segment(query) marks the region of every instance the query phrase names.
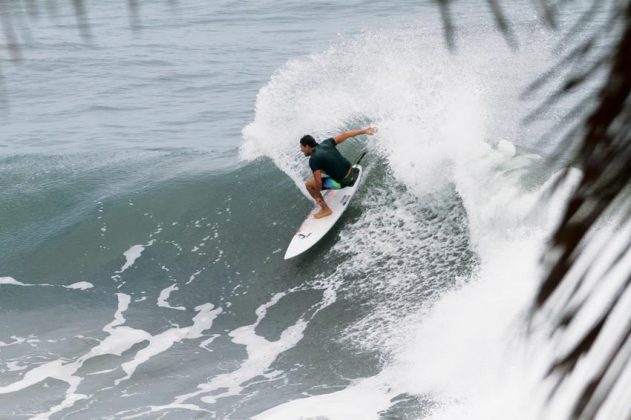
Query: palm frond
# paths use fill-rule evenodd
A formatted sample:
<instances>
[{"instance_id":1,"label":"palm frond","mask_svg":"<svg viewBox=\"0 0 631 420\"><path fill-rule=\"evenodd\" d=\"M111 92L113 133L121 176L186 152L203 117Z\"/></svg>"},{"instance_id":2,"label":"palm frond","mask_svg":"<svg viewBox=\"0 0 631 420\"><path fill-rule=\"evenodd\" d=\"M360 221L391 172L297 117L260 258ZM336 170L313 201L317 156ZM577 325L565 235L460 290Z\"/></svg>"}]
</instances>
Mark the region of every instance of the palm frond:
<instances>
[{"instance_id":1,"label":"palm frond","mask_svg":"<svg viewBox=\"0 0 631 420\"><path fill-rule=\"evenodd\" d=\"M18 41L18 37L13 22L12 11L9 2L5 0L0 0L0 22L2 25L6 46L12 60L18 61L22 59L20 45Z\"/></svg>"},{"instance_id":2,"label":"palm frond","mask_svg":"<svg viewBox=\"0 0 631 420\"><path fill-rule=\"evenodd\" d=\"M140 15L139 11L140 7L138 0L127 0L127 3L130 21L130 27L133 32L138 32L141 26Z\"/></svg>"},{"instance_id":3,"label":"palm frond","mask_svg":"<svg viewBox=\"0 0 631 420\"><path fill-rule=\"evenodd\" d=\"M77 24L81 35L84 40L90 40L92 37L90 26L89 19L85 5L83 0L72 0L72 4L77 18Z\"/></svg>"},{"instance_id":4,"label":"palm frond","mask_svg":"<svg viewBox=\"0 0 631 420\"><path fill-rule=\"evenodd\" d=\"M603 67L609 67L603 83L593 96L594 108L586 115L579 129L573 135L562 140L560 147L575 150L569 163L579 168L583 175L570 197L560 223L553 235L548 252L543 260L546 273L534 302L534 314L545 315L551 307L556 307L561 315L553 320L553 333L563 342L569 331L581 329L580 337L569 343L550 365L548 373L557 383L550 396L551 401L560 393L564 382L579 381L578 392L563 398L573 398L570 418L592 419L604 406L612 390L623 377L624 367L631 363L631 322L624 328L614 328L621 323L615 315L621 313L630 320L629 307L624 298L631 293L631 267L621 263L631 255L631 239L623 238L624 245L617 250L605 245L589 256L586 252L596 235L608 235L598 230L605 218L611 216L622 226L626 221L624 217L614 218L620 208L630 208L629 187L631 183L631 127L629 95L631 91L631 2L627 2L621 13L617 13L619 4L614 5L613 17L609 22L620 30L620 39L596 59L586 63L588 55L596 43L594 35L576 48L551 71L531 87L537 88L555 72L570 61L582 62L584 70L567 75L560 89L551 95L530 117L546 110L555 102L581 84L592 79ZM582 360L602 360L589 374L579 378L572 378ZM594 310L595 300L588 297L610 293L607 304L599 308L588 324L585 321L587 314ZM596 281L586 282L590 269L604 260L608 263L607 269L599 275ZM581 115L586 103L580 101L567 116L568 120ZM572 274L579 265L583 271L578 276ZM624 416L631 416L631 408L628 404ZM573 27L567 40L579 30ZM595 0L590 10L600 7ZM584 15L580 20L583 25L588 18ZM589 263L582 262L589 257Z\"/></svg>"},{"instance_id":5,"label":"palm frond","mask_svg":"<svg viewBox=\"0 0 631 420\"><path fill-rule=\"evenodd\" d=\"M448 48L453 51L455 48L455 29L452 18L451 14L450 5L451 0L436 0L438 4L441 15L444 31L444 35Z\"/></svg>"},{"instance_id":6,"label":"palm frond","mask_svg":"<svg viewBox=\"0 0 631 420\"><path fill-rule=\"evenodd\" d=\"M543 263L545 274L533 305L532 317L556 313L560 315L552 321L552 334L566 344L551 361L547 374L555 381L549 396L551 402L558 396L566 382L578 381L578 391L562 397L573 402L566 417L576 419L592 419L606 405L617 405L620 418L631 418L630 392L618 391L611 402L610 394L616 389L620 390L631 375L631 308L631 264L622 264L631 258L631 234L623 238L623 245L616 250L604 245L595 252L587 253L586 249L592 249L597 234L605 235L605 241L613 234L599 232L599 226L612 216L621 227L631 213L631 72L631 0L613 0L609 2L594 0L562 38L556 51L560 53L570 45L569 51L526 88L521 98L528 98L552 83L557 85L534 110L525 117L525 123L533 122L581 86L586 93L565 115L562 119L547 131L541 140L558 144L554 162L581 169L581 178L568 200L562 219L552 237ZM536 6L544 22L553 29L558 27L557 11L573 1L535 0ZM509 43L513 45L510 26L496 1L488 0L497 26ZM453 49L453 24L449 18L447 2L440 2L447 43ZM609 300L589 323L581 324L596 304L590 296L609 294ZM583 359L600 361L587 376L574 375ZM595 280L587 281L593 266L603 265L603 260L608 267ZM610 16L602 22L593 22L595 13L609 6ZM599 87L585 89L584 85L602 76L603 81ZM567 343L567 331L580 330L579 338ZM617 33L618 41L607 45L604 37ZM565 170L555 184L557 189L570 174ZM564 134L560 134L565 127L569 127Z\"/></svg>"}]
</instances>

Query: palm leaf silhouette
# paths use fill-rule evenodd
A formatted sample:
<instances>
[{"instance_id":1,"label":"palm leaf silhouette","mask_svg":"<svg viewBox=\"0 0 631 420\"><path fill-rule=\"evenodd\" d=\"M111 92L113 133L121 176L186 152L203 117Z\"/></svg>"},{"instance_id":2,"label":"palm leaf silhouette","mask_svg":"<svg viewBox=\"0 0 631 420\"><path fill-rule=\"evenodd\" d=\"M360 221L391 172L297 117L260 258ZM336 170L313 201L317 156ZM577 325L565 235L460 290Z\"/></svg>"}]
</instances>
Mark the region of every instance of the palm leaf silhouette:
<instances>
[{"instance_id":1,"label":"palm leaf silhouette","mask_svg":"<svg viewBox=\"0 0 631 420\"><path fill-rule=\"evenodd\" d=\"M631 1L594 1L563 37L560 45L573 44L573 48L526 89L526 97L562 76L561 87L548 94L541 104L526 117L527 122L550 110L559 100L594 78L604 69L606 73L601 84L568 112L566 116L544 136L544 140L559 144L556 160L561 159L561 150L572 151L569 161L562 163L567 167L575 166L581 170L580 180L569 198L561 221L553 234L543 261L545 272L533 306L532 317L547 317L552 313L552 335L567 344L551 358L548 374L556 383L548 399L553 402L564 382L572 381L579 384L577 391L562 397L572 399L568 418L589 419L596 417L615 388L620 389L611 405L617 418L631 419L631 390L624 391L624 381L628 381L631 374L631 239L628 229L628 216L631 210L631 111L629 95L631 88ZM514 42L510 27L496 1L489 0L490 9L498 27L512 46ZM552 27L556 27L556 7L572 1L555 2L539 0L538 4L544 20ZM449 17L449 0L439 0L448 47L453 48L453 25ZM609 18L590 32L586 29L597 10L609 8ZM581 359L600 360L599 364L587 374L574 374ZM599 225L614 223L623 232L616 235L615 229L600 232ZM617 34L609 45L597 47L604 34ZM580 331L578 338L565 336L570 329ZM606 296L606 303L597 306L595 296ZM565 126L571 126L560 139L557 133ZM559 180L557 187L570 173L569 168ZM575 70L563 76L563 70L570 67ZM598 236L603 245L594 250ZM605 268L595 272L594 267L604 264Z\"/></svg>"}]
</instances>

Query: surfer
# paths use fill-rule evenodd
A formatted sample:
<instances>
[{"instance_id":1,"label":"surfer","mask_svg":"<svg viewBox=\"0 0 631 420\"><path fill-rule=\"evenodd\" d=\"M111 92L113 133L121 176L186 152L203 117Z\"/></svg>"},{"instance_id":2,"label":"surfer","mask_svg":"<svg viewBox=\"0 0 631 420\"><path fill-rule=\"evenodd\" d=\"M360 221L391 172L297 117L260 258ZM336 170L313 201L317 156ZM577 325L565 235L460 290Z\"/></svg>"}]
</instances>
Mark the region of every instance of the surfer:
<instances>
[{"instance_id":1,"label":"surfer","mask_svg":"<svg viewBox=\"0 0 631 420\"><path fill-rule=\"evenodd\" d=\"M374 127L368 127L363 129L347 131L318 143L315 140L311 135L305 135L300 140L300 147L304 155L309 157L309 165L314 175L305 182L306 189L322 209L313 216L317 219L331 215L332 211L322 197L321 191L325 189L340 189L352 184L353 180L352 165L335 147L349 138L364 134L371 135L378 130Z\"/></svg>"}]
</instances>

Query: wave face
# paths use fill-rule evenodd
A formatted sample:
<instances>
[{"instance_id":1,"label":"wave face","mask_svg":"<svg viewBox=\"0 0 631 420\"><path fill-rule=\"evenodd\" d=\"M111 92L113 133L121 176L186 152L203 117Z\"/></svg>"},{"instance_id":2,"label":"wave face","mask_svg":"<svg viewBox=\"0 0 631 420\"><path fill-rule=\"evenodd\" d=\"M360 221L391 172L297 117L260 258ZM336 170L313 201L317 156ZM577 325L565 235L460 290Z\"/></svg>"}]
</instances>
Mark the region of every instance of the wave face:
<instances>
[{"instance_id":1,"label":"wave face","mask_svg":"<svg viewBox=\"0 0 631 420\"><path fill-rule=\"evenodd\" d=\"M127 119L123 137L100 137L98 154L71 147L87 135L75 119L72 139L54 138L63 147L53 153L38 140L2 151L0 170L4 182L0 239L0 307L4 310L0 341L0 418L185 418L356 419L419 418L446 419L538 418L548 384L540 382L548 344L543 336L526 339L524 319L539 279L539 260L571 180L553 200L545 197L557 176L545 163L545 149L533 154L534 140L557 116L549 114L527 129L518 125L526 105L515 100L518 92L546 63L551 36L536 24L536 17L524 13L517 29L529 35L519 54L512 53L497 35L484 9L474 7L459 16L463 23L459 54L447 54L436 10L402 1L383 6L352 2L285 3L271 16L268 2L242 2L230 13L222 1L210 12L199 15L200 5L182 6L172 25L176 30L166 52L155 32L148 33L146 57L134 61L137 71L122 65L120 75L132 71L153 99L160 96L165 82L176 93L154 104L166 113L173 107L181 111L143 134L159 141L137 139ZM298 147L298 139L308 132L319 138L370 124L380 127L377 136L348 140L340 149L353 161L366 149L364 182L337 226L312 250L290 262L281 259L289 240L311 206L302 185L309 168ZM140 116L131 108L109 107L115 96L105 102L62 109L72 117L118 114L118 109L154 121L153 107L139 102ZM184 47L185 56L202 57L189 72L167 70ZM199 89L216 95L211 114L185 112L200 101ZM220 68L206 79L205 47ZM192 44L186 43L189 25L201 31ZM335 35L343 23L353 28L352 34ZM26 112L18 104L16 133ZM94 74L77 71L87 87ZM169 13L150 9L159 23ZM215 135L204 145L199 134L210 131ZM216 27L223 35L206 44ZM189 116L197 123L191 133L186 129ZM234 36L240 48L226 47Z\"/></svg>"},{"instance_id":2,"label":"wave face","mask_svg":"<svg viewBox=\"0 0 631 420\"><path fill-rule=\"evenodd\" d=\"M365 34L321 53L287 63L258 94L256 119L244 129L243 159L267 156L301 188L307 164L297 151L297 138L309 131L322 139L340 131L371 123L380 129L374 139L357 139L342 149L350 156L369 150L368 176L360 199L361 213L354 221L346 221L332 252L342 254L329 281L341 282L339 294L350 281L349 293L358 306L371 309L344 329L342 341L379 354L382 360L378 374L356 380L341 391L294 400L262 414L256 418L379 418L387 415L440 418L537 418L544 396L530 398L544 369L528 357L523 321L538 281L538 262L545 240L558 216L561 201L544 201L542 197L556 177L544 166L541 156L518 151L514 144L497 137L496 130L485 122L495 114L497 92L475 68L486 61L467 54L453 58L425 43L423 31L401 30Z\"/></svg>"}]
</instances>

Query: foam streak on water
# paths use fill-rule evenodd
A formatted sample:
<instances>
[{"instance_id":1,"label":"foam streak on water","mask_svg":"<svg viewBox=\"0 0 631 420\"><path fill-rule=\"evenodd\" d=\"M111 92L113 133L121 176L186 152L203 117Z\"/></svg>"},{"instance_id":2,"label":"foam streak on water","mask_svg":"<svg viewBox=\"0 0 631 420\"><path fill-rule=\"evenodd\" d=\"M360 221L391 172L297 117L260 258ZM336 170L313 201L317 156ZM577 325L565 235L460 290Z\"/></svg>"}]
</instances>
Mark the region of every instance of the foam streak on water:
<instances>
[{"instance_id":1,"label":"foam streak on water","mask_svg":"<svg viewBox=\"0 0 631 420\"><path fill-rule=\"evenodd\" d=\"M127 379L133 374L137 367L152 357L169 349L174 343L186 339L195 339L201 337L202 332L210 328L215 317L221 312L221 308L213 309L213 305L207 304L195 308L198 313L193 319L193 323L190 327L182 328L172 328L160 334L153 336L145 331L125 326L124 312L128 309L131 301L130 296L118 293L119 305L113 320L102 329L109 335L84 355L80 357L75 361L67 363L60 359L45 363L38 367L30 370L18 381L0 388L0 394L15 392L52 378L65 382L68 386L63 401L45 413L41 413L33 418L47 419L53 414L73 406L78 401L91 397L76 392L83 379L77 372L86 362L97 357L109 354L119 356L141 342L148 341L148 345L137 353L133 360L120 366L127 375L116 380L115 385Z\"/></svg>"},{"instance_id":2,"label":"foam streak on water","mask_svg":"<svg viewBox=\"0 0 631 420\"><path fill-rule=\"evenodd\" d=\"M151 406L149 410L133 414L126 412L121 412L116 415L128 419L142 417L150 413L177 409L190 411L213 412L203 407L212 407L218 399L239 395L248 381L258 377L271 379L282 372L269 371L270 367L280 354L294 347L303 337L310 320L314 318L319 312L335 302L336 294L333 288L329 287L322 291L322 300L317 303L293 324L282 331L278 340L272 341L256 333L257 326L265 319L268 310L275 305L282 299L299 290L299 288L276 294L267 302L257 308L255 312L257 317L255 322L232 330L229 334L233 343L244 347L248 357L241 362L239 368L233 371L213 377L211 381L207 383L199 384L196 391L176 397L172 403L161 406ZM202 404L195 404L188 402L197 397Z\"/></svg>"}]
</instances>

